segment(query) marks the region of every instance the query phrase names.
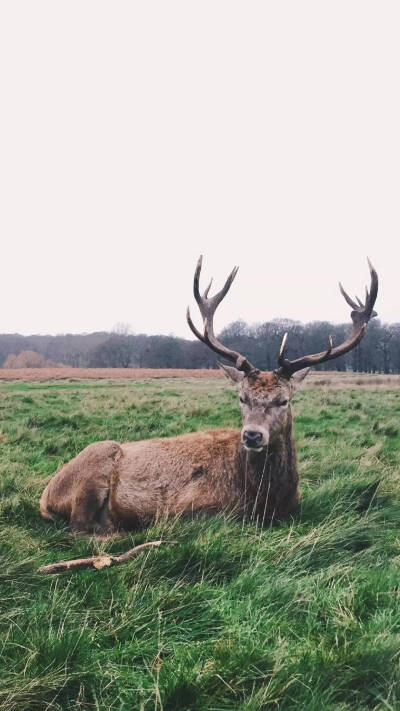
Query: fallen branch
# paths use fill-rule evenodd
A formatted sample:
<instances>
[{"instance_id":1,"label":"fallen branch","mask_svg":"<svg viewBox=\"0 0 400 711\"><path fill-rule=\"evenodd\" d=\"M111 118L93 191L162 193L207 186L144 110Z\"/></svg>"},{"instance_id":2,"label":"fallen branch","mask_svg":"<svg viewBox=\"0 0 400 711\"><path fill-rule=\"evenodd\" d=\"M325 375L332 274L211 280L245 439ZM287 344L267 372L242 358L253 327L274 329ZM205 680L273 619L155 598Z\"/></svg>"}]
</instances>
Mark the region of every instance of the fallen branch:
<instances>
[{"instance_id":1,"label":"fallen branch","mask_svg":"<svg viewBox=\"0 0 400 711\"><path fill-rule=\"evenodd\" d=\"M94 568L98 570L127 562L130 559L140 554L147 548L158 547L164 543L169 543L162 540L150 542L144 543L133 548L120 555L109 555L107 554L85 558L75 559L67 561L62 561L42 566L37 571L41 573L50 574L59 573L74 569Z\"/></svg>"}]
</instances>

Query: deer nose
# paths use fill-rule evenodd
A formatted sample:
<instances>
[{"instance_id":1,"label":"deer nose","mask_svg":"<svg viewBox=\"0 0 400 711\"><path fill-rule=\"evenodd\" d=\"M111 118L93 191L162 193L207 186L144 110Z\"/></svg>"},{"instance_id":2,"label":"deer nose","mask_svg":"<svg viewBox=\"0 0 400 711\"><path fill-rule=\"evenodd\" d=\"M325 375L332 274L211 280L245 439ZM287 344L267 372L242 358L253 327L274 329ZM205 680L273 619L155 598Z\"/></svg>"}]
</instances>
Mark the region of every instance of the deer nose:
<instances>
[{"instance_id":1,"label":"deer nose","mask_svg":"<svg viewBox=\"0 0 400 711\"><path fill-rule=\"evenodd\" d=\"M257 447L260 445L262 438L262 433L261 433L257 431L245 430L243 433L243 438L244 444L245 444L250 447Z\"/></svg>"}]
</instances>

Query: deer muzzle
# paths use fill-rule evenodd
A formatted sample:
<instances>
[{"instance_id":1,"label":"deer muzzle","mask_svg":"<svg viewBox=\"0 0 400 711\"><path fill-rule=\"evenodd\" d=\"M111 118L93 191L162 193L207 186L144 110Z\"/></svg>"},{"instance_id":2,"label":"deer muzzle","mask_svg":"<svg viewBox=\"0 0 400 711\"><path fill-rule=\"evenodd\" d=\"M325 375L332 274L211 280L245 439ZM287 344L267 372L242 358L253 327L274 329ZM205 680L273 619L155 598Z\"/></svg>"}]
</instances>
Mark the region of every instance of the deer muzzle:
<instances>
[{"instance_id":1,"label":"deer muzzle","mask_svg":"<svg viewBox=\"0 0 400 711\"><path fill-rule=\"evenodd\" d=\"M269 435L267 431L263 428L255 426L249 427L247 426L242 429L241 436L241 440L244 447L249 451L253 451L260 452L268 445L269 439Z\"/></svg>"}]
</instances>

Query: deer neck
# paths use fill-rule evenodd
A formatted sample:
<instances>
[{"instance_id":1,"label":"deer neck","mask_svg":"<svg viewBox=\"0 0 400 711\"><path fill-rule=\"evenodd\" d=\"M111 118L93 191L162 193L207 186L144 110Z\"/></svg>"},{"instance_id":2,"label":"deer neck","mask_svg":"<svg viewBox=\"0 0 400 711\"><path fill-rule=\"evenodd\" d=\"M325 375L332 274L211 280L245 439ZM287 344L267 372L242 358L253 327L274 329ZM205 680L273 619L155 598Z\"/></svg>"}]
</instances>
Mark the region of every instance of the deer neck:
<instances>
[{"instance_id":1,"label":"deer neck","mask_svg":"<svg viewBox=\"0 0 400 711\"><path fill-rule=\"evenodd\" d=\"M245 493L244 507L251 516L262 515L267 518L277 515L285 506L285 502L290 500L297 490L298 478L296 451L293 436L292 421L291 417L284 430L280 435L261 452L252 452L245 449L240 441L238 445L238 474L241 488Z\"/></svg>"},{"instance_id":2,"label":"deer neck","mask_svg":"<svg viewBox=\"0 0 400 711\"><path fill-rule=\"evenodd\" d=\"M238 445L238 452L240 459L240 469L247 467L248 473L258 476L263 471L266 462L269 463L269 471L272 465L277 466L282 470L292 467L293 461L293 456L295 453L295 446L293 436L292 422L290 421L284 431L271 443L262 452L252 452L246 449L240 441Z\"/></svg>"}]
</instances>

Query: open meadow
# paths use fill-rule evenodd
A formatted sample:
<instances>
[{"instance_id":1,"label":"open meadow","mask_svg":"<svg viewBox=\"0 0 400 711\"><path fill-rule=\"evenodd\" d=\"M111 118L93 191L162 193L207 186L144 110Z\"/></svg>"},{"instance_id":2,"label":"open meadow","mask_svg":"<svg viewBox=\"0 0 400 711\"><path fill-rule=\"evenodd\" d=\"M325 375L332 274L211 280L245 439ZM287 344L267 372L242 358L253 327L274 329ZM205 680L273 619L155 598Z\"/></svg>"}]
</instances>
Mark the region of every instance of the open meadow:
<instances>
[{"instance_id":1,"label":"open meadow","mask_svg":"<svg viewBox=\"0 0 400 711\"><path fill-rule=\"evenodd\" d=\"M113 711L254 711L272 709L288 711L394 711L400 708L400 377L319 373L296 395L293 406L302 495L301 510L291 522L263 529L225 515L207 518L162 520L147 530L103 541L71 537L63 524L42 520L37 504L49 475L93 440L112 439L123 441L170 435L214 427L241 425L237 397L224 378L165 378L141 380L65 380L33 383L18 379L0 383L0 601L0 711L86 710ZM120 567L44 576L36 572L39 565L105 551L118 553L144 541L160 538L176 543L150 551Z\"/></svg>"}]
</instances>

